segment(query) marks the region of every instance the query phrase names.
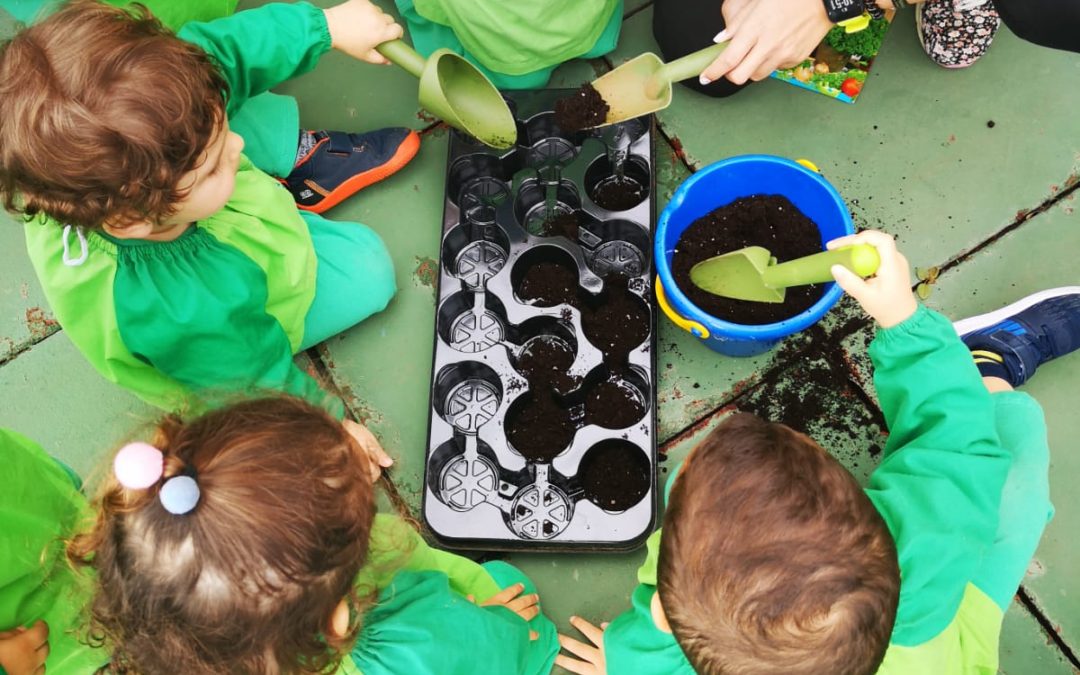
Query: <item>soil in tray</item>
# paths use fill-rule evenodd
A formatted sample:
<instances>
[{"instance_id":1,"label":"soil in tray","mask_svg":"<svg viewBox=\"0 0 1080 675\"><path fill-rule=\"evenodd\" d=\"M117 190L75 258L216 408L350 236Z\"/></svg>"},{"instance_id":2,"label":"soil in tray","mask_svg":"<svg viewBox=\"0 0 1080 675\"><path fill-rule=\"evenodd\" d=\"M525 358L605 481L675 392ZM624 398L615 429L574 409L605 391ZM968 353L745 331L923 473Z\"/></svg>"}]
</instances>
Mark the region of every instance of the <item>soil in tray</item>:
<instances>
[{"instance_id":1,"label":"soil in tray","mask_svg":"<svg viewBox=\"0 0 1080 675\"><path fill-rule=\"evenodd\" d=\"M627 448L614 444L598 447L591 451L583 465L580 479L586 498L607 511L623 511L637 504L647 493L649 485L649 471L646 463L637 461Z\"/></svg>"},{"instance_id":2,"label":"soil in tray","mask_svg":"<svg viewBox=\"0 0 1080 675\"><path fill-rule=\"evenodd\" d=\"M574 304L578 295L579 276L577 270L563 264L554 262L540 262L529 268L522 277L517 289L517 295L523 301L542 307L550 307L565 303Z\"/></svg>"},{"instance_id":3,"label":"soil in tray","mask_svg":"<svg viewBox=\"0 0 1080 675\"><path fill-rule=\"evenodd\" d=\"M556 214L548 218L542 225L542 236L563 236L573 242L577 241L579 234L580 227L577 212L563 213Z\"/></svg>"},{"instance_id":4,"label":"soil in tray","mask_svg":"<svg viewBox=\"0 0 1080 675\"><path fill-rule=\"evenodd\" d=\"M625 364L629 353L647 338L651 329L648 311L641 298L628 289L629 278L615 273L604 278L604 290L595 307L582 308L582 325L586 336L603 354L606 365L617 367Z\"/></svg>"},{"instance_id":5,"label":"soil in tray","mask_svg":"<svg viewBox=\"0 0 1080 675\"><path fill-rule=\"evenodd\" d=\"M541 337L529 341L517 360L517 368L529 382L531 390L552 388L560 393L568 393L579 384L579 379L567 374L576 356L566 343L559 339Z\"/></svg>"},{"instance_id":6,"label":"soil in tray","mask_svg":"<svg viewBox=\"0 0 1080 675\"><path fill-rule=\"evenodd\" d=\"M609 106L596 89L590 84L586 83L578 90L571 95L555 102L555 121L562 131L572 133L602 124L606 121Z\"/></svg>"},{"instance_id":7,"label":"soil in tray","mask_svg":"<svg viewBox=\"0 0 1080 675\"><path fill-rule=\"evenodd\" d=\"M625 428L641 420L645 412L645 407L639 392L618 375L614 375L608 379L600 382L586 392L584 405L585 415L584 419L586 424L595 424L608 429L620 429Z\"/></svg>"},{"instance_id":8,"label":"soil in tray","mask_svg":"<svg viewBox=\"0 0 1080 675\"><path fill-rule=\"evenodd\" d=\"M620 211L632 208L643 201L647 195L645 187L632 178L612 176L598 183L591 194L593 201L598 205L610 211Z\"/></svg>"},{"instance_id":9,"label":"soil in tray","mask_svg":"<svg viewBox=\"0 0 1080 675\"><path fill-rule=\"evenodd\" d=\"M821 252L822 248L820 234L815 224L795 207L787 198L777 195L757 195L739 199L696 220L684 231L677 244L672 259L672 273L679 288L696 306L709 315L737 324L756 325L778 322L805 311L824 295L824 285L788 287L784 303L766 303L737 300L714 295L696 287L690 279L690 270L697 263L717 255L734 251L747 246L762 246L781 262Z\"/></svg>"},{"instance_id":10,"label":"soil in tray","mask_svg":"<svg viewBox=\"0 0 1080 675\"><path fill-rule=\"evenodd\" d=\"M558 403L550 391L538 391L525 395L521 407L515 407L508 416L506 422L507 435L511 445L526 459L539 462L549 462L566 449L570 444L576 432L576 426L569 411Z\"/></svg>"}]
</instances>

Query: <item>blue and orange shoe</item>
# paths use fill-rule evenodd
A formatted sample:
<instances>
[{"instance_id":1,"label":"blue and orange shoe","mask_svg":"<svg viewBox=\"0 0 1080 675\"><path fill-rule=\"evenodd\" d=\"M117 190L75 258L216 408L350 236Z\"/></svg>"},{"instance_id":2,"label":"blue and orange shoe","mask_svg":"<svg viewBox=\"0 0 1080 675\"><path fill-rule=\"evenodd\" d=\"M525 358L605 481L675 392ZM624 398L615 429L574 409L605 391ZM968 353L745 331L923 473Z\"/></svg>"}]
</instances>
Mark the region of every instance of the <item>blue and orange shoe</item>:
<instances>
[{"instance_id":1,"label":"blue and orange shoe","mask_svg":"<svg viewBox=\"0 0 1080 675\"><path fill-rule=\"evenodd\" d=\"M954 323L954 328L971 351L981 374L985 377L1000 377L1015 387L1029 380L1039 365L1080 348L1080 287L1062 287L1035 293L996 311L968 318Z\"/></svg>"},{"instance_id":2,"label":"blue and orange shoe","mask_svg":"<svg viewBox=\"0 0 1080 675\"><path fill-rule=\"evenodd\" d=\"M296 164L288 177L279 180L289 189L300 209L321 214L359 191L388 177L402 168L416 155L420 145L419 135L415 131L404 128L388 128L359 134L331 131L302 132Z\"/></svg>"}]
</instances>

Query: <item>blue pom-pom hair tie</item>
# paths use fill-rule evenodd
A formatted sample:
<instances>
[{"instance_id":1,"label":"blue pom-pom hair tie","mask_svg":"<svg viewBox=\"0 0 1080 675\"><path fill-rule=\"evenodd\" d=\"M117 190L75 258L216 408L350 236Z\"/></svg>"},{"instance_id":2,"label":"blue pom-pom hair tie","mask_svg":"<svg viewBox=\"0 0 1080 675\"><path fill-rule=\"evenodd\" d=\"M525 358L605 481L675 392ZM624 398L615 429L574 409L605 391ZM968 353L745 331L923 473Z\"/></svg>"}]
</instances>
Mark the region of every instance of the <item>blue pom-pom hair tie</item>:
<instances>
[{"instance_id":1,"label":"blue pom-pom hair tie","mask_svg":"<svg viewBox=\"0 0 1080 675\"><path fill-rule=\"evenodd\" d=\"M150 444L135 441L123 447L117 454L114 460L114 473L119 483L128 489L137 490L146 489L160 482L164 472L164 453ZM167 479L159 491L158 498L164 508L170 513L176 515L183 515L192 511L198 503L202 494L190 468L187 472Z\"/></svg>"}]
</instances>

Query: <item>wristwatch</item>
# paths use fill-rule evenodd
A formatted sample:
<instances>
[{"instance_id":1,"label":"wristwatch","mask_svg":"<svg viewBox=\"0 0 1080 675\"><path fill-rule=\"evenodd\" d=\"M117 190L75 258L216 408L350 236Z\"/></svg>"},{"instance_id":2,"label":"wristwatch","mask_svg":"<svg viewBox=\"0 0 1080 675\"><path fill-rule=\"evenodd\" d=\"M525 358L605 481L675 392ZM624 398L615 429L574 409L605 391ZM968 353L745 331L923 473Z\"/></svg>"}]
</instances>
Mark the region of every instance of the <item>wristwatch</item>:
<instances>
[{"instance_id":1,"label":"wristwatch","mask_svg":"<svg viewBox=\"0 0 1080 675\"><path fill-rule=\"evenodd\" d=\"M826 12L830 21L845 28L845 32L850 33L861 31L869 25L870 17L866 11L864 2L860 0L823 0Z\"/></svg>"}]
</instances>

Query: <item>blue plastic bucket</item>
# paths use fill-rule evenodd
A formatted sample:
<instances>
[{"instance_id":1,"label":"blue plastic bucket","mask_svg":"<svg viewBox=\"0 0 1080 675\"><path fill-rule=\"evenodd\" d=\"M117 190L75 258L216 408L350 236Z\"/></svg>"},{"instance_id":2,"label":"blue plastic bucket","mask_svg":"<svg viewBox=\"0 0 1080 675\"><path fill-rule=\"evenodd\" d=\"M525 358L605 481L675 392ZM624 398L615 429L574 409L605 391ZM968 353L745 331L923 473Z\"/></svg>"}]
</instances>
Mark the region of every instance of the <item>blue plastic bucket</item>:
<instances>
[{"instance_id":1,"label":"blue plastic bucket","mask_svg":"<svg viewBox=\"0 0 1080 675\"><path fill-rule=\"evenodd\" d=\"M806 160L795 161L770 155L743 155L716 162L698 171L678 188L659 218L654 244L654 251L658 274L656 293L661 310L677 325L695 335L709 348L729 356L752 356L766 352L783 338L806 328L819 320L841 297L843 291L834 283L829 283L822 298L804 312L777 323L758 325L742 325L728 322L708 314L694 305L676 285L670 269L673 251L684 230L698 218L741 197L764 194L778 194L787 198L819 227L823 248L826 241L855 232L851 216L837 190L819 174L815 166Z\"/></svg>"}]
</instances>

